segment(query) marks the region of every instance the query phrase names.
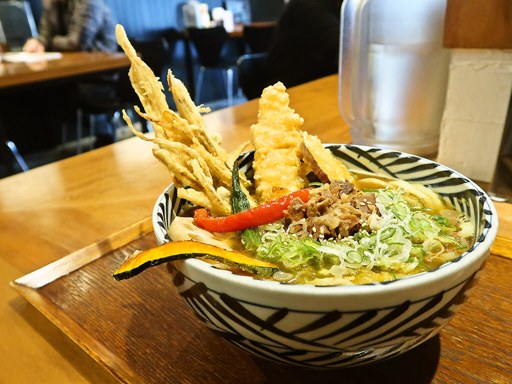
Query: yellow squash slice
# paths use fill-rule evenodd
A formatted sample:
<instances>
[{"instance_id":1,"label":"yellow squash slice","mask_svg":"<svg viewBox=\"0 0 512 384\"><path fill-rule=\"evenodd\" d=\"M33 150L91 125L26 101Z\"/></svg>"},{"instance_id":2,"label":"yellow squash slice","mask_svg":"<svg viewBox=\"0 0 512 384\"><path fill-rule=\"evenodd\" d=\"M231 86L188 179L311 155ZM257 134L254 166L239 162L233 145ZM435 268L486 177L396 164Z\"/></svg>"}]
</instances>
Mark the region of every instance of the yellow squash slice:
<instances>
[{"instance_id":1,"label":"yellow squash slice","mask_svg":"<svg viewBox=\"0 0 512 384\"><path fill-rule=\"evenodd\" d=\"M133 254L126 259L113 275L116 280L121 280L130 278L150 267L164 263L179 260L190 258L203 257L216 260L246 272L262 274L270 276L277 270L277 265L250 257L238 252L225 250L212 245L201 243L194 241L177 241L163 244L163 245Z\"/></svg>"}]
</instances>

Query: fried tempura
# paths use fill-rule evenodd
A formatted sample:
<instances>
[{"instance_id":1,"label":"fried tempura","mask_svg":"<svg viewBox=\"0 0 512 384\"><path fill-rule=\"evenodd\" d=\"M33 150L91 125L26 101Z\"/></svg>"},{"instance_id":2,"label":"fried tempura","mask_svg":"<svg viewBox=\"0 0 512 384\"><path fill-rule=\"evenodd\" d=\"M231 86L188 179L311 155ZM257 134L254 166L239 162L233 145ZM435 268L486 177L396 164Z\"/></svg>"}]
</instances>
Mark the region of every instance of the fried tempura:
<instances>
[{"instance_id":1,"label":"fried tempura","mask_svg":"<svg viewBox=\"0 0 512 384\"><path fill-rule=\"evenodd\" d=\"M215 215L226 215L231 213L230 199L232 162L236 155L230 155L221 147L217 138L207 132L201 113L209 112L208 108L195 105L182 82L173 76L169 69L167 80L179 113L170 110L165 98L162 84L147 65L139 57L130 43L122 26L116 25L116 38L131 62L129 73L130 81L142 104L144 112L135 106L136 113L153 124L155 138L146 136L135 129L129 116L123 111L123 117L134 134L144 140L153 142L156 146L153 150L154 156L162 162L170 171L180 197L185 198L191 202L209 209ZM242 174L240 180L245 187L249 183Z\"/></svg>"},{"instance_id":2,"label":"fried tempura","mask_svg":"<svg viewBox=\"0 0 512 384\"><path fill-rule=\"evenodd\" d=\"M123 110L123 117L134 134L144 140L154 143L153 154L171 172L173 181L178 190L178 196L194 204L209 209L214 216L231 214L232 167L234 162L246 147L246 142L230 154L222 148L220 138L207 131L202 114L211 111L203 106L196 106L182 82L168 70L167 81L178 112L169 109L161 82L137 54L130 43L122 26L118 25L116 29L116 38L131 62L129 73L130 80L142 104L144 111L135 106L136 113L153 125L154 137L147 136L136 130L127 114ZM256 201L265 202L305 187L308 173L312 171L321 181L350 180L351 176L343 164L324 148L319 139L301 131L303 120L289 105L289 96L284 85L280 82L264 89L260 99L257 122L251 126L251 141L255 150L253 163L255 192L253 196L248 193L251 185L244 174L240 173L241 184L252 206L256 206Z\"/></svg>"},{"instance_id":3,"label":"fried tempura","mask_svg":"<svg viewBox=\"0 0 512 384\"><path fill-rule=\"evenodd\" d=\"M289 96L284 85L279 82L274 85L265 88L259 101L258 123L251 125L252 142L255 148L255 155L253 164L255 185L257 197L263 201L270 200L301 188L304 186L304 180L299 174L300 164L299 153L302 137L300 128L304 121L289 105Z\"/></svg>"},{"instance_id":4,"label":"fried tempura","mask_svg":"<svg viewBox=\"0 0 512 384\"><path fill-rule=\"evenodd\" d=\"M348 181L352 182L353 178L346 166L337 158L333 155L331 151L325 148L320 140L317 136L310 135L306 132L303 132L303 142L301 148L301 155L305 166L310 168L320 180L325 183L331 182L335 180Z\"/></svg>"}]
</instances>

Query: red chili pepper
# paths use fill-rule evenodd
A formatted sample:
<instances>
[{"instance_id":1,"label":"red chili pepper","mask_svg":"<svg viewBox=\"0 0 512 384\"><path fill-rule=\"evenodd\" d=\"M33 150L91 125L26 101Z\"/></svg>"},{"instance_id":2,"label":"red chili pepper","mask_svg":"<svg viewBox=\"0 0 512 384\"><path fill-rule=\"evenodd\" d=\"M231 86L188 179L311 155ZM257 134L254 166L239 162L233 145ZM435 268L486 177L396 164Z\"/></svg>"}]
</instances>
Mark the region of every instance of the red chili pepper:
<instances>
[{"instance_id":1,"label":"red chili pepper","mask_svg":"<svg viewBox=\"0 0 512 384\"><path fill-rule=\"evenodd\" d=\"M235 232L254 227L271 223L281 219L285 216L284 212L289 206L292 200L297 197L306 203L309 199L309 189L302 189L292 193L256 207L227 216L219 217L210 217L209 213L206 209L202 208L195 210L194 215L194 219L198 226L211 232Z\"/></svg>"}]
</instances>

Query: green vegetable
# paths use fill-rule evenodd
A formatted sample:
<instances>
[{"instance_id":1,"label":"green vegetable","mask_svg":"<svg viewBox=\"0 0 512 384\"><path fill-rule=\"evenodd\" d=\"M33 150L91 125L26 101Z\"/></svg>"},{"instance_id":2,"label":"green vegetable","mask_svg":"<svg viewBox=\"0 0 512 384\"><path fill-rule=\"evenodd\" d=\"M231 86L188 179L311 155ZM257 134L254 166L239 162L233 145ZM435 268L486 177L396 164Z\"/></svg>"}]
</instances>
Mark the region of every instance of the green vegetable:
<instances>
[{"instance_id":1,"label":"green vegetable","mask_svg":"<svg viewBox=\"0 0 512 384\"><path fill-rule=\"evenodd\" d=\"M237 213L246 210L250 209L250 201L242 190L239 178L239 166L236 161L233 166L232 173L232 193L231 197L232 209L232 213Z\"/></svg>"},{"instance_id":2,"label":"green vegetable","mask_svg":"<svg viewBox=\"0 0 512 384\"><path fill-rule=\"evenodd\" d=\"M458 238L453 234L457 229L442 215L432 215L427 212L417 210L419 203L406 198L401 191L384 189L375 191L380 214L373 229L368 228L361 230L356 234L337 241L329 240L315 240L309 237L299 238L288 233L281 222L262 227L262 243L257 252L258 258L276 263L289 273L298 274L305 268L315 267L317 275L345 278L356 275L362 270L377 272L387 272L394 276L401 276L430 268L425 263L425 259L431 257L443 257L451 254L452 258L457 256L456 252L469 248L465 238Z\"/></svg>"},{"instance_id":3,"label":"green vegetable","mask_svg":"<svg viewBox=\"0 0 512 384\"><path fill-rule=\"evenodd\" d=\"M232 193L231 197L232 205L232 212L236 213L250 209L250 202L241 187L239 179L239 167L236 161L233 166L232 175ZM247 250L255 251L261 244L261 236L259 230L256 228L249 228L242 231L241 238L242 243Z\"/></svg>"}]
</instances>

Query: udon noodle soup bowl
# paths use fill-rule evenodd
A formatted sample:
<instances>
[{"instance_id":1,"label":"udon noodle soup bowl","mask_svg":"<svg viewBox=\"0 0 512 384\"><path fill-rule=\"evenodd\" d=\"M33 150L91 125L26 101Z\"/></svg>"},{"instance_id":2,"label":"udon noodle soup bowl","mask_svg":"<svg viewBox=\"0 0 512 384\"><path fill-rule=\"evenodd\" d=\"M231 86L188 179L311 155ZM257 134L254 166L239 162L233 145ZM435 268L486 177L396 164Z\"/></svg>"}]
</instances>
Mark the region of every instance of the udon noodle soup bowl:
<instances>
[{"instance_id":1,"label":"udon noodle soup bowl","mask_svg":"<svg viewBox=\"0 0 512 384\"><path fill-rule=\"evenodd\" d=\"M342 159L351 171L363 171L421 183L433 189L456 208L469 216L475 222L475 244L459 258L431 271L388 282L349 286L322 286L285 284L272 281L265 281L219 269L196 258L172 263L172 281L180 294L204 323L234 345L254 355L280 363L307 367L326 368L345 367L369 364L404 353L437 334L452 318L469 295L477 280L497 233L497 214L488 196L472 181L451 169L430 160L395 151L355 145L328 145L333 154ZM153 213L154 230L158 244L170 241L167 231L180 206L175 188L171 184L157 200ZM253 153L247 153L242 160L243 167L250 169Z\"/></svg>"}]
</instances>

